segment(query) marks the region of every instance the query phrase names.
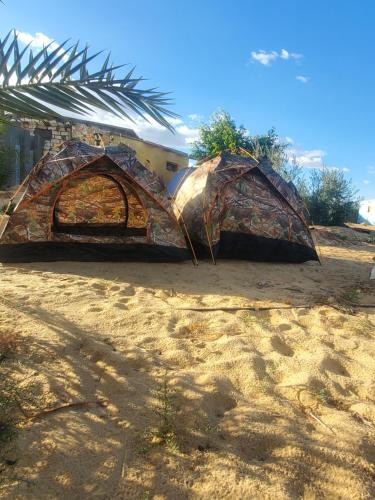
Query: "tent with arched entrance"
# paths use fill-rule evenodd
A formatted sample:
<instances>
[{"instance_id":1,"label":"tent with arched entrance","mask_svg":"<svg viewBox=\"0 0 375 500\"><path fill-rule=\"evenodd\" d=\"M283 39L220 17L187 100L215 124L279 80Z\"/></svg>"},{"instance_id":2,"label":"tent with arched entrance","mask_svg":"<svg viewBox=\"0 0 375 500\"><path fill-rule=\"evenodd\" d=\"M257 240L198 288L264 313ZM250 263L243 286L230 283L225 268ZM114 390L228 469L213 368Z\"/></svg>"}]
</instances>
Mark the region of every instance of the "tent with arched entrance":
<instances>
[{"instance_id":1,"label":"tent with arched entrance","mask_svg":"<svg viewBox=\"0 0 375 500\"><path fill-rule=\"evenodd\" d=\"M25 180L18 195L14 199L13 211L3 221L0 233L0 261L11 262L66 260L126 260L173 261L189 258L189 252L163 183L159 177L147 169L137 160L133 151L125 145L105 148L98 148L76 141L68 141L62 145L62 149L56 154L49 153L42 158Z\"/></svg>"},{"instance_id":2,"label":"tent with arched entrance","mask_svg":"<svg viewBox=\"0 0 375 500\"><path fill-rule=\"evenodd\" d=\"M183 179L176 192L174 202L175 214L186 226L193 245L198 255L210 255L214 261L216 257L269 261L300 262L311 260L319 260L314 245L307 223L307 216L304 204L293 184L287 182L274 171L269 161L265 159L258 161L253 158L232 154L226 152L202 163Z\"/></svg>"}]
</instances>

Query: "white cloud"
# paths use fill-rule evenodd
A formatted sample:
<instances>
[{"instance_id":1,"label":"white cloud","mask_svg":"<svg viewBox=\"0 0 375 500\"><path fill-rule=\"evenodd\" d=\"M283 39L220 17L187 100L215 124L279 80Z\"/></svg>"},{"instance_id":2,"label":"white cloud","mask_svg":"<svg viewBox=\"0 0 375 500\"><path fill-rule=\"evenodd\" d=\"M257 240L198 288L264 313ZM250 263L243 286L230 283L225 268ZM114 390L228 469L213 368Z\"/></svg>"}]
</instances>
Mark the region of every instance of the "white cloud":
<instances>
[{"instance_id":1,"label":"white cloud","mask_svg":"<svg viewBox=\"0 0 375 500\"><path fill-rule=\"evenodd\" d=\"M294 140L291 138L287 136L286 135L285 139L287 143L291 145L294 144Z\"/></svg>"},{"instance_id":2,"label":"white cloud","mask_svg":"<svg viewBox=\"0 0 375 500\"><path fill-rule=\"evenodd\" d=\"M189 114L188 117L191 121L196 122L201 122L203 119L204 118L203 115L195 113L191 113L193 114Z\"/></svg>"},{"instance_id":3,"label":"white cloud","mask_svg":"<svg viewBox=\"0 0 375 500\"><path fill-rule=\"evenodd\" d=\"M292 59L297 60L302 58L302 56L301 54L288 52L286 49L281 49L280 56L282 59L287 60Z\"/></svg>"},{"instance_id":4,"label":"white cloud","mask_svg":"<svg viewBox=\"0 0 375 500\"><path fill-rule=\"evenodd\" d=\"M324 165L324 157L327 153L324 151L319 149L311 150L304 150L294 147L289 149L289 155L290 159L295 158L298 164L306 168L322 168Z\"/></svg>"},{"instance_id":5,"label":"white cloud","mask_svg":"<svg viewBox=\"0 0 375 500\"><path fill-rule=\"evenodd\" d=\"M26 45L30 43L30 47L36 49L41 49L46 46L50 44L49 50L54 50L59 47L59 44L57 43L51 38L47 35L41 32L37 32L33 35L29 33L20 31L16 31L19 41ZM62 54L64 49L61 49L57 54ZM66 60L69 58L65 55L62 59Z\"/></svg>"},{"instance_id":6,"label":"white cloud","mask_svg":"<svg viewBox=\"0 0 375 500\"><path fill-rule=\"evenodd\" d=\"M270 52L267 52L263 50L259 50L258 52L254 51L251 52L251 59L255 62L259 62L260 64L268 66L270 62L274 61L279 57L278 53L274 51Z\"/></svg>"},{"instance_id":7,"label":"white cloud","mask_svg":"<svg viewBox=\"0 0 375 500\"><path fill-rule=\"evenodd\" d=\"M134 122L128 119L123 119L112 115L103 111L99 110L85 117L77 116L77 118L85 119L109 125L128 128L134 130L140 138L170 147L184 150L188 150L191 143L198 139L199 135L199 129L194 127L189 127L181 118L170 118L169 122L175 127L176 133L174 134L169 131L152 119L148 122L140 117L134 117Z\"/></svg>"},{"instance_id":8,"label":"white cloud","mask_svg":"<svg viewBox=\"0 0 375 500\"><path fill-rule=\"evenodd\" d=\"M363 179L363 184L367 185L371 184L371 181L366 179L364 181Z\"/></svg>"},{"instance_id":9,"label":"white cloud","mask_svg":"<svg viewBox=\"0 0 375 500\"><path fill-rule=\"evenodd\" d=\"M367 169L369 174L371 175L375 175L375 166L369 166Z\"/></svg>"},{"instance_id":10,"label":"white cloud","mask_svg":"<svg viewBox=\"0 0 375 500\"><path fill-rule=\"evenodd\" d=\"M258 51L251 51L251 58L252 62L257 62L263 65L268 66L277 59L280 58L284 60L297 60L303 58L302 54L290 52L285 49L281 49L281 52L273 51L268 52L262 49Z\"/></svg>"},{"instance_id":11,"label":"white cloud","mask_svg":"<svg viewBox=\"0 0 375 500\"><path fill-rule=\"evenodd\" d=\"M46 35L38 31L34 36L26 32L16 31L19 40L26 45L30 43L32 48L36 48L40 49L46 46L52 42L55 46L54 49L59 45Z\"/></svg>"},{"instance_id":12,"label":"white cloud","mask_svg":"<svg viewBox=\"0 0 375 500\"><path fill-rule=\"evenodd\" d=\"M297 80L303 83L307 83L310 79L309 77L301 75L297 75L299 76L296 76L296 80Z\"/></svg>"},{"instance_id":13,"label":"white cloud","mask_svg":"<svg viewBox=\"0 0 375 500\"><path fill-rule=\"evenodd\" d=\"M318 149L308 150L304 150L298 147L290 147L288 153L289 161L295 160L297 164L304 168L315 169L321 169L326 168L330 170L338 170L342 171L346 173L350 171L350 169L346 167L339 167L328 165L325 160L325 156L328 154L324 150Z\"/></svg>"}]
</instances>

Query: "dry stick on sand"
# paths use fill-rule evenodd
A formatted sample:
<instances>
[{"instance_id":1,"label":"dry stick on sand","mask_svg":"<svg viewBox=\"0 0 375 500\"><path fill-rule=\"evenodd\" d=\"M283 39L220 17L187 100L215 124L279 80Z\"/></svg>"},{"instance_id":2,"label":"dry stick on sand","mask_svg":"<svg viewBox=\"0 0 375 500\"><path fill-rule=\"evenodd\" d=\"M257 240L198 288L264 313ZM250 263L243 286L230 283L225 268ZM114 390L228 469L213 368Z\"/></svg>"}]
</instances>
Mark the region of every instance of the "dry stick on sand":
<instances>
[{"instance_id":1,"label":"dry stick on sand","mask_svg":"<svg viewBox=\"0 0 375 500\"><path fill-rule=\"evenodd\" d=\"M70 409L75 408L84 408L91 407L99 405L100 406L105 406L105 401L94 400L92 401L84 401L80 402L70 403L54 408L48 410L44 410L36 414L32 415L28 415L28 418L34 420L45 417L50 414Z\"/></svg>"},{"instance_id":2,"label":"dry stick on sand","mask_svg":"<svg viewBox=\"0 0 375 500\"><path fill-rule=\"evenodd\" d=\"M302 411L304 413L312 418L322 425L327 429L334 435L336 435L335 431L321 420L320 418L313 414L313 412L305 407L304 407Z\"/></svg>"},{"instance_id":3,"label":"dry stick on sand","mask_svg":"<svg viewBox=\"0 0 375 500\"><path fill-rule=\"evenodd\" d=\"M300 405L300 407L302 411L305 415L309 416L319 423L332 433L334 435L336 435L335 431L329 426L323 422L320 418L313 413L312 409L305 406L301 400L301 393L307 389L303 388L298 390L297 394L297 398Z\"/></svg>"},{"instance_id":4,"label":"dry stick on sand","mask_svg":"<svg viewBox=\"0 0 375 500\"><path fill-rule=\"evenodd\" d=\"M198 311L202 312L209 311L230 311L247 310L258 311L263 310L284 309L307 308L315 307L313 305L298 305L294 306L263 306L265 307L259 306L232 306L228 307L224 306L212 307L195 307L177 308L174 310Z\"/></svg>"},{"instance_id":5,"label":"dry stick on sand","mask_svg":"<svg viewBox=\"0 0 375 500\"><path fill-rule=\"evenodd\" d=\"M224 306L212 307L197 307L175 308L175 310L186 311L196 311L200 312L219 311L236 311L241 310L260 311L265 310L292 309L308 309L313 308L317 306L325 306L330 307L341 310L343 309L331 304L319 303L310 305L303 305L281 306L232 306L228 307ZM375 308L375 305L368 304L358 305L360 304L351 307L364 308Z\"/></svg>"}]
</instances>

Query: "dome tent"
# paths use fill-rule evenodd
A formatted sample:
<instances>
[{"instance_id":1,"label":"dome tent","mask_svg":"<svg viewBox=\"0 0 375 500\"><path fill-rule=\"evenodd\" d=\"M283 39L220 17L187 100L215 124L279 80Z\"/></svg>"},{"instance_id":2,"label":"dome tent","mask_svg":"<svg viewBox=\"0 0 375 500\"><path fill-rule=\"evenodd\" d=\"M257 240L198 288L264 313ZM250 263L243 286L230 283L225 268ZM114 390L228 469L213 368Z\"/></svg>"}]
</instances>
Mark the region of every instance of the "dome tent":
<instances>
[{"instance_id":1,"label":"dome tent","mask_svg":"<svg viewBox=\"0 0 375 500\"><path fill-rule=\"evenodd\" d=\"M189 175L194 171L194 167L186 167L181 169L172 177L172 178L168 183L166 187L168 192L171 197L173 197L178 190L178 189L180 185L188 175Z\"/></svg>"},{"instance_id":2,"label":"dome tent","mask_svg":"<svg viewBox=\"0 0 375 500\"><path fill-rule=\"evenodd\" d=\"M22 193L18 198L13 212L2 225L0 232L0 262L15 262L67 260L95 261L100 260L117 260L175 261L191 258L183 236L174 214L164 186L160 178L148 170L137 160L133 151L125 145L103 149L72 140L65 142L57 154L48 153L38 162L22 185Z\"/></svg>"},{"instance_id":3,"label":"dome tent","mask_svg":"<svg viewBox=\"0 0 375 500\"><path fill-rule=\"evenodd\" d=\"M186 226L194 247L198 255L211 255L214 261L216 257L269 261L300 262L311 260L319 260L307 223L307 216L303 202L293 184L287 182L274 171L269 161L265 159L259 162L252 158L224 152L216 157L203 162L181 183L174 199L174 208L176 216L182 220Z\"/></svg>"}]
</instances>

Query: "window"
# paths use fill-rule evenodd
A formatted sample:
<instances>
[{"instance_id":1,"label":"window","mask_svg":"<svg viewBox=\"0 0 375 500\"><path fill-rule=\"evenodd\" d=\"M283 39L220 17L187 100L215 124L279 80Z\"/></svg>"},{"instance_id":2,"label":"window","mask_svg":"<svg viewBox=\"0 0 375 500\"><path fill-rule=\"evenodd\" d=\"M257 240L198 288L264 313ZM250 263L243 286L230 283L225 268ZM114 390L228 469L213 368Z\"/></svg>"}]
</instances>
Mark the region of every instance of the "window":
<instances>
[{"instance_id":1,"label":"window","mask_svg":"<svg viewBox=\"0 0 375 500\"><path fill-rule=\"evenodd\" d=\"M166 165L166 169L169 171L173 172L177 172L178 168L178 165L175 163L171 162L167 162Z\"/></svg>"}]
</instances>

